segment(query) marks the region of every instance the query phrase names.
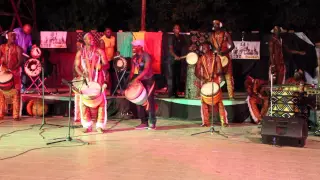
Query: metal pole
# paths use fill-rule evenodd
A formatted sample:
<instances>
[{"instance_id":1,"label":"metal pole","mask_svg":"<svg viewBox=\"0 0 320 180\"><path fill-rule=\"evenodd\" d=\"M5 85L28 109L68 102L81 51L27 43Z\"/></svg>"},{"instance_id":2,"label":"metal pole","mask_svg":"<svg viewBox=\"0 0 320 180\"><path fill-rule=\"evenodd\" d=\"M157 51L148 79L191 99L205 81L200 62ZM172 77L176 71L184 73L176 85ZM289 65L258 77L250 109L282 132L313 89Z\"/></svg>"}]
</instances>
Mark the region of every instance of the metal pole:
<instances>
[{"instance_id":1,"label":"metal pole","mask_svg":"<svg viewBox=\"0 0 320 180\"><path fill-rule=\"evenodd\" d=\"M146 0L142 0L142 4L141 8L142 6L141 11L141 31L145 31L146 27Z\"/></svg>"}]
</instances>

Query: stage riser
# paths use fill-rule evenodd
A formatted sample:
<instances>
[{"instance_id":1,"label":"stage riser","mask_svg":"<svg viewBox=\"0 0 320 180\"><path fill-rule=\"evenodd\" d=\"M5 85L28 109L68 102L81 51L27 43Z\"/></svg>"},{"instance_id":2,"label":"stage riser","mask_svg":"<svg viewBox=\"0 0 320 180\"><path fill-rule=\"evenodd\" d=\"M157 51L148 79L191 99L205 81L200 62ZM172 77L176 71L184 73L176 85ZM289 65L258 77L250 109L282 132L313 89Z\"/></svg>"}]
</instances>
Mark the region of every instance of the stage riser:
<instances>
[{"instance_id":1,"label":"stage riser","mask_svg":"<svg viewBox=\"0 0 320 180\"><path fill-rule=\"evenodd\" d=\"M156 102L158 107L156 113L157 117L168 118L176 118L188 120L201 120L200 106L188 105L180 104L157 99ZM108 116L111 118L119 118L123 117L123 114L129 114L131 118L137 118L137 111L135 105L124 98L113 98L108 100ZM229 122L234 123L241 123L245 121L249 116L249 111L246 103L228 106L226 108L228 114L228 118ZM51 101L53 100L47 101L46 99L45 103L48 104L49 109L47 116L68 116L68 101ZM23 103L23 115L28 115L26 109L26 105L27 101ZM72 102L71 108L72 108L71 112L73 117L74 111L74 103ZM214 122L220 122L217 115Z\"/></svg>"},{"instance_id":2,"label":"stage riser","mask_svg":"<svg viewBox=\"0 0 320 180\"><path fill-rule=\"evenodd\" d=\"M201 120L201 117L200 106L196 106L181 104L166 101L162 100L156 100L157 103L159 107L159 110L157 111L157 115L161 117L168 118L172 117L177 118L189 120ZM225 106L228 116L228 121L231 123L243 123L249 116L250 115L248 107L246 103L242 104L239 104L235 105ZM214 122L220 122L220 121L216 112Z\"/></svg>"}]
</instances>

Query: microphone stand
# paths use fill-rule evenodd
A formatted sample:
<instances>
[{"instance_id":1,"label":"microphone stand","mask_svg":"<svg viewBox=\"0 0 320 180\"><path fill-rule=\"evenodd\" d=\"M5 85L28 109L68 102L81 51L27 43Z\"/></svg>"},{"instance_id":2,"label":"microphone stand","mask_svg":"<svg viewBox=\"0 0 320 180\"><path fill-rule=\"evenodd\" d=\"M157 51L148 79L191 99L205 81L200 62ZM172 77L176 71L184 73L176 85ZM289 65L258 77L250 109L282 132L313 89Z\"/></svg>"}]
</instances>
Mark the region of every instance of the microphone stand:
<instances>
[{"instance_id":1,"label":"microphone stand","mask_svg":"<svg viewBox=\"0 0 320 180\"><path fill-rule=\"evenodd\" d=\"M62 127L61 125L51 124L47 123L45 119L45 113L44 109L45 105L44 99L45 101L44 94L45 89L44 86L44 64L45 63L41 62L41 68L42 74L41 72L42 86L42 122L39 129L40 130L46 125L54 126L58 127Z\"/></svg>"},{"instance_id":2,"label":"microphone stand","mask_svg":"<svg viewBox=\"0 0 320 180\"><path fill-rule=\"evenodd\" d=\"M191 136L201 134L210 132L212 136L213 133L215 133L222 136L226 138L227 138L229 137L225 135L220 133L220 132L215 130L213 125L214 121L214 115L213 117L214 107L214 97L213 99L214 93L214 83L212 83L212 95L211 93L212 98L211 113L211 126L209 130L201 132L191 134ZM217 64L216 62L217 53L214 53L214 62L211 63L215 63L214 66L214 67L213 71L211 75L212 79L213 79L215 71L216 70L214 70ZM220 87L220 82L219 85Z\"/></svg>"},{"instance_id":3,"label":"microphone stand","mask_svg":"<svg viewBox=\"0 0 320 180\"><path fill-rule=\"evenodd\" d=\"M63 79L62 78L62 82L65 84L69 86L69 100L68 109L69 107L68 112L69 110L68 115L68 133L67 137L63 138L56 138L52 140L58 140L56 141L47 143L45 144L49 145L62 142L69 141L69 142L73 141L81 143L85 143L80 140L76 140L72 139L71 134L71 109L72 93L72 87L74 82L84 82L85 84L85 80L71 81L67 81ZM86 143L84 144L88 144L90 143Z\"/></svg>"}]
</instances>

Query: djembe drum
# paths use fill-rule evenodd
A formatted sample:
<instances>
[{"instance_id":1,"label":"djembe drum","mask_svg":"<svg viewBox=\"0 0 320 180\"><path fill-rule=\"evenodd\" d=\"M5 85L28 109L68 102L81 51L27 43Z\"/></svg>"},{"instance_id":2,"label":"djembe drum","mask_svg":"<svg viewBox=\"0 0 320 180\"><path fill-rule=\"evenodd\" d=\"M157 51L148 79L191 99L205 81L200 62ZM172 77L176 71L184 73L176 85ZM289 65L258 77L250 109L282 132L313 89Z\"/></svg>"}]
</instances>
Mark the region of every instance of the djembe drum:
<instances>
[{"instance_id":1,"label":"djembe drum","mask_svg":"<svg viewBox=\"0 0 320 180\"><path fill-rule=\"evenodd\" d=\"M148 98L148 96L147 92L145 88L141 82L137 82L135 83L131 83L125 91L125 95L126 99L127 99L133 103L139 105L143 105L147 102Z\"/></svg>"},{"instance_id":2,"label":"djembe drum","mask_svg":"<svg viewBox=\"0 0 320 180\"><path fill-rule=\"evenodd\" d=\"M89 86L85 85L81 87L81 99L84 105L91 108L95 108L100 105L104 98L102 92L104 88L101 88L101 87L98 83L94 82L89 82L88 85Z\"/></svg>"},{"instance_id":3,"label":"djembe drum","mask_svg":"<svg viewBox=\"0 0 320 180\"><path fill-rule=\"evenodd\" d=\"M221 101L222 97L222 93L218 84L214 82L207 82L209 83L205 83L201 88L201 95L202 99L206 104L210 105L214 105Z\"/></svg>"},{"instance_id":4,"label":"djembe drum","mask_svg":"<svg viewBox=\"0 0 320 180\"><path fill-rule=\"evenodd\" d=\"M0 70L0 89L6 91L12 89L14 86L13 75L9 70L8 72L7 68L1 65Z\"/></svg>"}]
</instances>

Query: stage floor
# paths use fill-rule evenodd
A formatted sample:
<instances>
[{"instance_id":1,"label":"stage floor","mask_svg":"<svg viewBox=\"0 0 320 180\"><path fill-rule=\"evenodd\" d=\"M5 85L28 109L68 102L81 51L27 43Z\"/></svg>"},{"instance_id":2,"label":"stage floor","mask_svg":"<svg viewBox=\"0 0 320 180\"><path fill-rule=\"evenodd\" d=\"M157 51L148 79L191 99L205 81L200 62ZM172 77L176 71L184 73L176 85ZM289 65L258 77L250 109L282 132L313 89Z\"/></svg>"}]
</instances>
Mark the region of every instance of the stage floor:
<instances>
[{"instance_id":1,"label":"stage floor","mask_svg":"<svg viewBox=\"0 0 320 180\"><path fill-rule=\"evenodd\" d=\"M251 124L231 124L231 127L222 131L230 138L225 138L219 135L210 133L193 136L189 134L207 130L209 128L199 128L200 121L183 121L176 119L159 119L158 130L134 130L133 127L139 124L139 120L109 120L107 125L108 131L103 134L92 133L88 134L81 133L79 128L72 131L73 137L89 143L89 145L82 145L81 143L67 142L50 145L46 145L51 139L63 137L67 134L67 127L45 126L44 130L40 132L39 127L32 127L33 125L41 123L41 118L24 118L19 122L8 120L0 121L0 170L1 168L0 179L9 180L45 180L54 180L121 179L176 180L180 179L201 180L263 179L268 180L290 179L292 180L299 179L318 180L320 175L319 167L320 159L320 137L309 136L305 148L282 147L280 148L260 143L260 135L254 134L260 129L256 126ZM48 123L63 125L67 125L67 118L54 117L46 119ZM8 157L12 158L2 160Z\"/></svg>"}]
</instances>

